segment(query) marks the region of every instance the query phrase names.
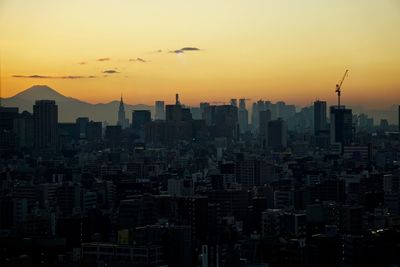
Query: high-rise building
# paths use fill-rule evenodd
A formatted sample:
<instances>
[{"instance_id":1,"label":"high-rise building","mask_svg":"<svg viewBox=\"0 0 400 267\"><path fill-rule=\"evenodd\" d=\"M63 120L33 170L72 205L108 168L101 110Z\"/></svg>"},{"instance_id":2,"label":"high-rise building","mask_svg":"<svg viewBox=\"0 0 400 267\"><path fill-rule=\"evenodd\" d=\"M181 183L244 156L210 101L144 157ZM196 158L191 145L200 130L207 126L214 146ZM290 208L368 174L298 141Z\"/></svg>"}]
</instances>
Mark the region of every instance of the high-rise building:
<instances>
[{"instance_id":1,"label":"high-rise building","mask_svg":"<svg viewBox=\"0 0 400 267\"><path fill-rule=\"evenodd\" d=\"M330 111L330 130L331 144L337 143L341 143L342 145L346 145L351 143L353 139L353 127L352 120L353 118L351 109L347 109L343 106L339 107L335 106L331 106Z\"/></svg>"},{"instance_id":2,"label":"high-rise building","mask_svg":"<svg viewBox=\"0 0 400 267\"><path fill-rule=\"evenodd\" d=\"M18 115L18 108L10 107L0 107L0 151L4 149L9 149L13 148L16 144L17 142L15 133L13 128L14 126L14 121L17 117Z\"/></svg>"},{"instance_id":3,"label":"high-rise building","mask_svg":"<svg viewBox=\"0 0 400 267\"><path fill-rule=\"evenodd\" d=\"M268 146L268 124L271 120L271 111L269 110L263 110L259 112L259 131L258 129L261 145L264 149L265 148Z\"/></svg>"},{"instance_id":4,"label":"high-rise building","mask_svg":"<svg viewBox=\"0 0 400 267\"><path fill-rule=\"evenodd\" d=\"M281 150L287 147L287 125L285 121L281 119L276 119L278 120L273 120L268 122L268 145L271 149L276 150Z\"/></svg>"},{"instance_id":5,"label":"high-rise building","mask_svg":"<svg viewBox=\"0 0 400 267\"><path fill-rule=\"evenodd\" d=\"M27 111L25 111L18 115L18 116L14 121L14 131L16 135L17 141L17 146L20 148L31 148L33 147L33 143L34 127L33 118L32 114Z\"/></svg>"},{"instance_id":6,"label":"high-rise building","mask_svg":"<svg viewBox=\"0 0 400 267\"><path fill-rule=\"evenodd\" d=\"M246 109L246 99L239 99L239 109Z\"/></svg>"},{"instance_id":7,"label":"high-rise building","mask_svg":"<svg viewBox=\"0 0 400 267\"><path fill-rule=\"evenodd\" d=\"M155 120L165 120L165 105L164 101L156 101L155 104Z\"/></svg>"},{"instance_id":8,"label":"high-rise building","mask_svg":"<svg viewBox=\"0 0 400 267\"><path fill-rule=\"evenodd\" d=\"M190 112L190 108L185 108L187 107L182 106L179 100L179 94L176 94L176 103L173 105L166 105L166 120L169 121L173 121L177 122L184 121L192 120L192 116Z\"/></svg>"},{"instance_id":9,"label":"high-rise building","mask_svg":"<svg viewBox=\"0 0 400 267\"><path fill-rule=\"evenodd\" d=\"M239 129L240 133L244 133L245 132L248 130L248 112L246 108L246 99L239 99L239 103L238 116Z\"/></svg>"},{"instance_id":10,"label":"high-rise building","mask_svg":"<svg viewBox=\"0 0 400 267\"><path fill-rule=\"evenodd\" d=\"M230 138L235 137L237 136L238 116L238 111L237 107L230 105L219 105L221 106L216 106L215 113L215 127L216 131L215 133L217 137L225 137Z\"/></svg>"},{"instance_id":11,"label":"high-rise building","mask_svg":"<svg viewBox=\"0 0 400 267\"><path fill-rule=\"evenodd\" d=\"M34 146L38 149L57 149L58 129L58 107L54 100L38 100L33 107L34 133Z\"/></svg>"},{"instance_id":12,"label":"high-rise building","mask_svg":"<svg viewBox=\"0 0 400 267\"><path fill-rule=\"evenodd\" d=\"M237 99L231 99L230 101L231 105L237 107L238 106Z\"/></svg>"},{"instance_id":13,"label":"high-rise building","mask_svg":"<svg viewBox=\"0 0 400 267\"><path fill-rule=\"evenodd\" d=\"M151 112L148 110L136 110L132 112L132 128L135 129L142 129L145 124L151 121Z\"/></svg>"},{"instance_id":14,"label":"high-rise building","mask_svg":"<svg viewBox=\"0 0 400 267\"><path fill-rule=\"evenodd\" d=\"M76 119L76 123L79 130L79 138L86 138L86 131L87 125L89 121L89 118L87 117L80 117Z\"/></svg>"},{"instance_id":15,"label":"high-rise building","mask_svg":"<svg viewBox=\"0 0 400 267\"><path fill-rule=\"evenodd\" d=\"M245 109L239 109L238 112L238 117L239 129L240 133L243 133L247 131L248 129L248 111Z\"/></svg>"},{"instance_id":16,"label":"high-rise building","mask_svg":"<svg viewBox=\"0 0 400 267\"><path fill-rule=\"evenodd\" d=\"M129 121L126 117L125 111L124 104L122 96L121 97L119 107L118 114L118 118L117 125L121 126L122 129L124 129L128 127L129 123Z\"/></svg>"},{"instance_id":17,"label":"high-rise building","mask_svg":"<svg viewBox=\"0 0 400 267\"><path fill-rule=\"evenodd\" d=\"M6 130L10 131L13 130L13 124L14 120L18 115L18 110L20 110L16 107L0 107L0 130Z\"/></svg>"},{"instance_id":18,"label":"high-rise building","mask_svg":"<svg viewBox=\"0 0 400 267\"><path fill-rule=\"evenodd\" d=\"M92 141L97 140L101 140L102 138L102 122L100 122L90 121L86 126L86 137L87 139Z\"/></svg>"},{"instance_id":19,"label":"high-rise building","mask_svg":"<svg viewBox=\"0 0 400 267\"><path fill-rule=\"evenodd\" d=\"M320 101L318 100L314 102L314 134L317 135L322 131L325 131L327 127L327 120L326 111L327 103L324 101Z\"/></svg>"},{"instance_id":20,"label":"high-rise building","mask_svg":"<svg viewBox=\"0 0 400 267\"><path fill-rule=\"evenodd\" d=\"M400 104L398 107L398 130L400 133Z\"/></svg>"}]
</instances>

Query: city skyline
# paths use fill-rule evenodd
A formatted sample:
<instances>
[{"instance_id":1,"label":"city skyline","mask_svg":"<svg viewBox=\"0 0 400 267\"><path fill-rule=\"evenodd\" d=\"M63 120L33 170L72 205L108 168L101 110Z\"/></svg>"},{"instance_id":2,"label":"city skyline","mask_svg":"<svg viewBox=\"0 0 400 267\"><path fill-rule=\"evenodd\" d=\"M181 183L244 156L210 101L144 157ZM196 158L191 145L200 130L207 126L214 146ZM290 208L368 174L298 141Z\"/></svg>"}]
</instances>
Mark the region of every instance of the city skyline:
<instances>
[{"instance_id":1,"label":"city skyline","mask_svg":"<svg viewBox=\"0 0 400 267\"><path fill-rule=\"evenodd\" d=\"M376 108L394 105L400 97L400 83L397 77L400 70L400 55L397 51L400 41L400 34L395 26L400 24L400 5L395 1L365 1L361 4L356 1L341 1L333 3L314 1L303 3L292 1L277 3L270 1L233 1L229 4L221 2L207 1L200 3L187 3L175 0L167 3L122 2L118 5L110 5L106 2L96 1L96 5L75 1L54 3L49 1L41 1L34 4L17 1L3 1L0 5L0 29L4 35L0 41L1 53L3 97L9 97L35 84L47 84L65 95L76 97L91 103L105 102L118 97L121 91L129 103L151 103L158 98L172 103L174 92L180 92L186 103L192 105L201 101L228 101L231 95L255 100L261 98L276 101L281 99L302 106L310 105L315 99L324 99L331 103L336 102L335 87L345 69L351 70L343 88L343 101L348 105L361 105Z\"/></svg>"}]
</instances>

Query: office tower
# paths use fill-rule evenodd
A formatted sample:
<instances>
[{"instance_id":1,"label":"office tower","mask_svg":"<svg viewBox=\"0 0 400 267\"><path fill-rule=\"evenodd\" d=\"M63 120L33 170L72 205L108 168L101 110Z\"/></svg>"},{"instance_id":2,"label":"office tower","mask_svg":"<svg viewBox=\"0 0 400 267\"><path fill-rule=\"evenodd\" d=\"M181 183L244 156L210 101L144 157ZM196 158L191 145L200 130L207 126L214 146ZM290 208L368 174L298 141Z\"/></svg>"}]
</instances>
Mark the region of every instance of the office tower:
<instances>
[{"instance_id":1,"label":"office tower","mask_svg":"<svg viewBox=\"0 0 400 267\"><path fill-rule=\"evenodd\" d=\"M237 107L238 106L237 99L231 99L230 102L231 105Z\"/></svg>"},{"instance_id":2,"label":"office tower","mask_svg":"<svg viewBox=\"0 0 400 267\"><path fill-rule=\"evenodd\" d=\"M14 125L14 121L15 119L18 115L18 108L4 107L0 107L0 151L4 149L6 150L15 147L17 141L16 140L16 136L14 130L13 131Z\"/></svg>"},{"instance_id":3,"label":"office tower","mask_svg":"<svg viewBox=\"0 0 400 267\"><path fill-rule=\"evenodd\" d=\"M294 105L286 105L285 108L284 115L284 119L288 119L294 116L295 114L296 116L296 106Z\"/></svg>"},{"instance_id":4,"label":"office tower","mask_svg":"<svg viewBox=\"0 0 400 267\"><path fill-rule=\"evenodd\" d=\"M280 101L276 103L277 109L277 117L279 118L286 119L285 116L285 110L286 106L285 102L281 101Z\"/></svg>"},{"instance_id":5,"label":"office tower","mask_svg":"<svg viewBox=\"0 0 400 267\"><path fill-rule=\"evenodd\" d=\"M182 108L181 111L181 117L182 121L188 121L192 120L192 115L190 109L191 108Z\"/></svg>"},{"instance_id":6,"label":"office tower","mask_svg":"<svg viewBox=\"0 0 400 267\"><path fill-rule=\"evenodd\" d=\"M34 146L38 149L57 149L58 127L58 107L54 100L38 100L33 107L34 133Z\"/></svg>"},{"instance_id":7,"label":"office tower","mask_svg":"<svg viewBox=\"0 0 400 267\"><path fill-rule=\"evenodd\" d=\"M105 133L105 138L111 147L115 147L120 145L121 144L122 134L122 130L121 126L117 125L113 125L115 126L106 126Z\"/></svg>"},{"instance_id":8,"label":"office tower","mask_svg":"<svg viewBox=\"0 0 400 267\"><path fill-rule=\"evenodd\" d=\"M268 122L271 121L271 111L269 110L263 110L259 112L259 132L260 134L264 135L266 134L265 130L266 131L268 126Z\"/></svg>"},{"instance_id":9,"label":"office tower","mask_svg":"<svg viewBox=\"0 0 400 267\"><path fill-rule=\"evenodd\" d=\"M337 143L341 143L342 145L346 145L351 143L353 138L352 126L352 118L353 118L351 109L347 109L343 106L339 107L335 106L331 106L330 111L330 126L331 144Z\"/></svg>"},{"instance_id":10,"label":"office tower","mask_svg":"<svg viewBox=\"0 0 400 267\"><path fill-rule=\"evenodd\" d=\"M270 120L271 122L271 111L269 110L264 110L259 112L259 128L258 133L259 131L259 136L262 148L266 148L268 145L268 124Z\"/></svg>"},{"instance_id":11,"label":"office tower","mask_svg":"<svg viewBox=\"0 0 400 267\"><path fill-rule=\"evenodd\" d=\"M398 130L400 133L400 104L398 107Z\"/></svg>"},{"instance_id":12,"label":"office tower","mask_svg":"<svg viewBox=\"0 0 400 267\"><path fill-rule=\"evenodd\" d=\"M18 112L20 110L16 107L0 107L0 130L3 131L3 130L12 131L13 129L13 127L14 119L18 116Z\"/></svg>"},{"instance_id":13,"label":"office tower","mask_svg":"<svg viewBox=\"0 0 400 267\"><path fill-rule=\"evenodd\" d=\"M200 107L202 110L202 118L207 126L210 126L215 124L215 113L216 107L215 105L211 105L208 103L202 103L201 102Z\"/></svg>"},{"instance_id":14,"label":"office tower","mask_svg":"<svg viewBox=\"0 0 400 267\"><path fill-rule=\"evenodd\" d=\"M14 119L14 131L16 135L17 140L16 141L17 146L20 148L32 148L33 146L34 134L34 125L33 118L32 114L26 111L25 111L20 114Z\"/></svg>"},{"instance_id":15,"label":"office tower","mask_svg":"<svg viewBox=\"0 0 400 267\"><path fill-rule=\"evenodd\" d=\"M151 112L148 110L136 110L132 112L132 128L135 129L142 129L145 124L149 122L151 122Z\"/></svg>"},{"instance_id":16,"label":"office tower","mask_svg":"<svg viewBox=\"0 0 400 267\"><path fill-rule=\"evenodd\" d=\"M268 122L268 145L271 149L276 150L281 150L287 147L287 125L285 121L281 119L276 119L278 120L273 120Z\"/></svg>"},{"instance_id":17,"label":"office tower","mask_svg":"<svg viewBox=\"0 0 400 267\"><path fill-rule=\"evenodd\" d=\"M189 108L186 108L182 106L179 100L179 94L176 94L176 103L173 105L166 105L166 120L169 121L179 122L182 121L187 121L192 120L192 116Z\"/></svg>"},{"instance_id":18,"label":"office tower","mask_svg":"<svg viewBox=\"0 0 400 267\"><path fill-rule=\"evenodd\" d=\"M237 107L230 105L222 105L220 106L216 106L215 111L215 115L216 137L225 137L229 138L236 137L237 135L238 118L238 114Z\"/></svg>"},{"instance_id":19,"label":"office tower","mask_svg":"<svg viewBox=\"0 0 400 267\"><path fill-rule=\"evenodd\" d=\"M79 139L80 139L79 125L75 123L58 123L58 142L61 148L64 145L68 144Z\"/></svg>"},{"instance_id":20,"label":"office tower","mask_svg":"<svg viewBox=\"0 0 400 267\"><path fill-rule=\"evenodd\" d=\"M381 119L380 122L380 128L385 131L389 129L389 123L387 119Z\"/></svg>"},{"instance_id":21,"label":"office tower","mask_svg":"<svg viewBox=\"0 0 400 267\"><path fill-rule=\"evenodd\" d=\"M266 110L264 101L263 100L259 100L255 103L253 103L252 116L252 125L253 131L257 131L259 124L259 112L265 110Z\"/></svg>"},{"instance_id":22,"label":"office tower","mask_svg":"<svg viewBox=\"0 0 400 267\"><path fill-rule=\"evenodd\" d=\"M155 120L165 120L165 105L164 101L156 101L155 104Z\"/></svg>"},{"instance_id":23,"label":"office tower","mask_svg":"<svg viewBox=\"0 0 400 267\"><path fill-rule=\"evenodd\" d=\"M201 107L192 107L190 108L190 112L191 114L193 119L196 120L201 120L202 118L202 112L200 108Z\"/></svg>"},{"instance_id":24,"label":"office tower","mask_svg":"<svg viewBox=\"0 0 400 267\"><path fill-rule=\"evenodd\" d=\"M239 109L246 109L246 99L239 99Z\"/></svg>"},{"instance_id":25,"label":"office tower","mask_svg":"<svg viewBox=\"0 0 400 267\"><path fill-rule=\"evenodd\" d=\"M120 128L124 129L127 128L129 124L129 120L125 118L127 117L126 116L125 111L124 104L122 96L121 97L119 107L118 114L118 118L117 125L122 127Z\"/></svg>"},{"instance_id":26,"label":"office tower","mask_svg":"<svg viewBox=\"0 0 400 267\"><path fill-rule=\"evenodd\" d=\"M326 108L327 106L325 101L319 101L319 100L314 102L314 134L317 135L322 131L325 131L327 126Z\"/></svg>"},{"instance_id":27,"label":"office tower","mask_svg":"<svg viewBox=\"0 0 400 267\"><path fill-rule=\"evenodd\" d=\"M89 118L87 117L80 117L76 119L76 123L79 130L79 138L86 138L86 128L89 121Z\"/></svg>"},{"instance_id":28,"label":"office tower","mask_svg":"<svg viewBox=\"0 0 400 267\"><path fill-rule=\"evenodd\" d=\"M102 122L99 122L91 121L87 124L86 129L86 139L91 141L100 140L102 139Z\"/></svg>"},{"instance_id":29,"label":"office tower","mask_svg":"<svg viewBox=\"0 0 400 267\"><path fill-rule=\"evenodd\" d=\"M238 120L240 133L243 133L247 131L248 129L248 111L245 109L239 109L238 114Z\"/></svg>"}]
</instances>

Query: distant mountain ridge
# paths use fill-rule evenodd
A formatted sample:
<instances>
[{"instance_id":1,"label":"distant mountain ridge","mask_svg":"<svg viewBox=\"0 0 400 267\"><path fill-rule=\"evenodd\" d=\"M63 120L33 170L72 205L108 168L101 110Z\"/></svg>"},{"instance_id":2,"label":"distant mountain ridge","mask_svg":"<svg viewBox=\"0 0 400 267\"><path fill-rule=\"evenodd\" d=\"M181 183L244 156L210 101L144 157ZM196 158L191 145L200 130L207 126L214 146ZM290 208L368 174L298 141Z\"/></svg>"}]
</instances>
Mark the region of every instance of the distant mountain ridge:
<instances>
[{"instance_id":1,"label":"distant mountain ridge","mask_svg":"<svg viewBox=\"0 0 400 267\"><path fill-rule=\"evenodd\" d=\"M89 117L90 120L99 121L106 121L111 124L115 124L117 120L117 115L119 104L119 100L113 101L106 103L91 104L74 98L65 96L53 89L45 85L35 85L11 97L2 99L2 105L10 107L18 107L21 112L25 110L32 112L32 108L36 100L55 100L58 106L59 114L59 122L74 122L77 117ZM131 115L133 110L139 110L143 109L150 110L154 115L154 107L152 106L141 104L132 105L125 103L126 117L131 120Z\"/></svg>"}]
</instances>

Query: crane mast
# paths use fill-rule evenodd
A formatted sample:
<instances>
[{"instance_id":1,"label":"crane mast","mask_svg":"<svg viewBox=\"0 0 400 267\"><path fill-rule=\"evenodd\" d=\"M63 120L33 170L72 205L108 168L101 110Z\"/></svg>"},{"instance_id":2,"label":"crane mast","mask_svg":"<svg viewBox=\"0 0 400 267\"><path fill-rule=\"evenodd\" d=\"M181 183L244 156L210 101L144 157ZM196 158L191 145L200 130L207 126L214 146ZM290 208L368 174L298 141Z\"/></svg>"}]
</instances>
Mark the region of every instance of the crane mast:
<instances>
[{"instance_id":1,"label":"crane mast","mask_svg":"<svg viewBox=\"0 0 400 267\"><path fill-rule=\"evenodd\" d=\"M349 70L346 70L339 84L336 84L336 90L335 90L338 96L338 109L340 109L340 105L341 89L342 85L347 75Z\"/></svg>"}]
</instances>

